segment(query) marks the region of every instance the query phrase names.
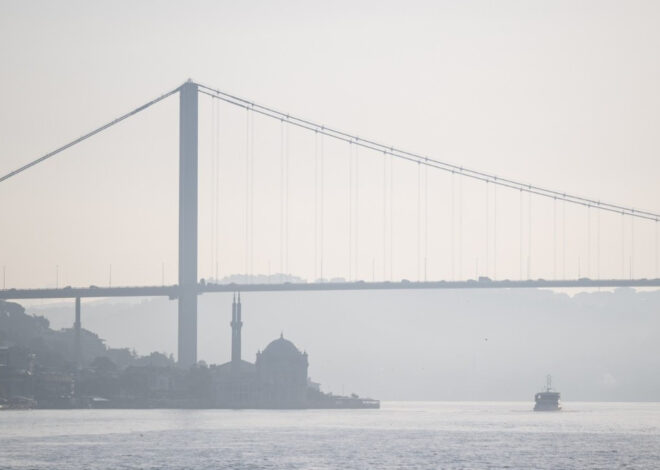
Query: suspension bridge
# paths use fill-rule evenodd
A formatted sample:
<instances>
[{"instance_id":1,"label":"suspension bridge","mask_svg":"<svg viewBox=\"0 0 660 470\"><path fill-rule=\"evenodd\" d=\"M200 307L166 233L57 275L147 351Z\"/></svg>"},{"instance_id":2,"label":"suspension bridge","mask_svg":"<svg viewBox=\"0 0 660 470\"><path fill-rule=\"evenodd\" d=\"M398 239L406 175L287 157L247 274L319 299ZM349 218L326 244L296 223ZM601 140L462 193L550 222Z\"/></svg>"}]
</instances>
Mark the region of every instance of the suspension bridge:
<instances>
[{"instance_id":1,"label":"suspension bridge","mask_svg":"<svg viewBox=\"0 0 660 470\"><path fill-rule=\"evenodd\" d=\"M77 350L80 350L81 298L101 297L164 296L178 300L178 361L185 366L197 362L197 296L204 293L225 292L417 289L564 288L658 287L658 230L659 214L504 178L387 145L291 115L190 80L182 85L1 177L0 184L178 93L179 97L179 202L178 225L178 281L176 285L60 287L37 289L2 288L0 299L75 298ZM289 273L290 227L289 158L289 129L295 128L313 135L313 203L312 244L308 256L313 265L309 281L297 282L288 280L261 282L254 275L254 115L278 122L280 127L279 264L281 273ZM199 278L198 220L199 214L199 96L246 110L244 223L243 281L239 282L219 282L218 267L221 249L218 243L221 228L217 216L218 187L213 187L214 215L211 222L211 275L205 280ZM327 279L324 202L326 179L324 172L324 138L348 146L348 184L342 184L349 192L347 198L345 255L347 268L344 276ZM411 280L395 275L393 265L396 252L393 192L396 176L394 160L417 167L416 202L411 228L415 278ZM451 186L451 213L447 248L449 255L442 261L450 275L445 280L429 280L429 228L428 169L448 174ZM456 184L464 180L476 182L485 186L485 212L483 265L474 269L474 279L464 275L463 230L463 207L461 197L455 202ZM497 277L497 206L498 187L519 197L518 254L507 254L508 258L517 258L519 269L517 279L502 279ZM382 157L382 172L367 172L367 178L379 179L382 186L381 200L376 204L369 202L370 214L378 213L381 220L369 222L379 227L369 233L378 233L379 240L366 240L372 246L370 269L366 268L359 238L364 231L359 202L360 191L359 150ZM531 276L532 228L532 197L548 200L552 205L552 268L548 279ZM587 251L585 275L581 275L579 258L576 277L566 276L566 205L584 208L587 218ZM630 228L630 253L635 250L634 223L640 221L653 231L654 251L654 275L644 279L634 277L632 253L626 260L624 242L625 220ZM621 216L620 276L601 276L600 213ZM219 178L219 164L215 161L210 171L213 182ZM218 153L218 137L213 135L213 152ZM526 202L528 227L524 227L524 206ZM592 213L597 214L596 226L592 227ZM376 273L376 251L378 255L378 280Z\"/></svg>"}]
</instances>

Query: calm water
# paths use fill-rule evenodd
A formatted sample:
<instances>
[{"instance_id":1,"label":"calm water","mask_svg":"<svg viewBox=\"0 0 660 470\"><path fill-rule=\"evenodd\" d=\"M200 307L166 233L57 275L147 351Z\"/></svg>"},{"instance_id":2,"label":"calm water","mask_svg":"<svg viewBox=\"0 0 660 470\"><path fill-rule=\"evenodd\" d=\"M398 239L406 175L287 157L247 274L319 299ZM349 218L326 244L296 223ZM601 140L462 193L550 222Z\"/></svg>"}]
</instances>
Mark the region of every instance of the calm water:
<instances>
[{"instance_id":1,"label":"calm water","mask_svg":"<svg viewBox=\"0 0 660 470\"><path fill-rule=\"evenodd\" d=\"M0 413L0 468L37 469L111 469L134 468L146 469L265 468L269 469L460 468L660 468L660 403L568 403L561 413L533 413L529 402L489 403L385 402L381 410L229 411L221 410L123 410L11 411Z\"/></svg>"}]
</instances>

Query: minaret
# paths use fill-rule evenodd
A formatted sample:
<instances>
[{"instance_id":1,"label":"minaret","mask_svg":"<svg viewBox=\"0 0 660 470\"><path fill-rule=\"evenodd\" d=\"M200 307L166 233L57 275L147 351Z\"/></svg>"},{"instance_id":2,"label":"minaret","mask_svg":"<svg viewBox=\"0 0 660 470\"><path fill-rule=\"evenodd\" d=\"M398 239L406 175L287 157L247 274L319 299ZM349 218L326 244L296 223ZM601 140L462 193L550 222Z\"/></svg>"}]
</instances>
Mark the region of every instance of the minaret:
<instances>
[{"instance_id":1,"label":"minaret","mask_svg":"<svg viewBox=\"0 0 660 470\"><path fill-rule=\"evenodd\" d=\"M241 307L240 292L238 295L238 303L236 300L236 296L234 296L232 307L232 319L231 323L232 331L232 348L231 359L232 365L237 366L241 363L241 330L242 326L241 313Z\"/></svg>"}]
</instances>

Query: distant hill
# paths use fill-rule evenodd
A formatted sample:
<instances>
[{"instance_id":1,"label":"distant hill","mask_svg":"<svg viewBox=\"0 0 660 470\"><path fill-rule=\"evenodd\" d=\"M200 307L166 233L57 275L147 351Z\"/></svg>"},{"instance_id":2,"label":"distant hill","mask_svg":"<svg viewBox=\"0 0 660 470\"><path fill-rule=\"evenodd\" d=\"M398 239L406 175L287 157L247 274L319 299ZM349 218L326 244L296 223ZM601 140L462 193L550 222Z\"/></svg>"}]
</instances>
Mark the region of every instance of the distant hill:
<instances>
[{"instance_id":1,"label":"distant hill","mask_svg":"<svg viewBox=\"0 0 660 470\"><path fill-rule=\"evenodd\" d=\"M537 289L481 290L243 293L243 358L253 362L257 351L284 332L300 349L308 351L311 377L330 391L341 394L344 384L360 394L384 399L435 400L531 400L550 373L564 400L660 401L660 340L660 292L625 289L569 294ZM133 349L144 355L154 350L175 354L177 337L177 302L155 298L125 301L113 300L83 301L82 325L106 339L108 346ZM199 296L199 358L209 363L223 363L229 359L231 294L221 293ZM56 327L71 327L74 316L72 302L28 309L44 316Z\"/></svg>"}]
</instances>

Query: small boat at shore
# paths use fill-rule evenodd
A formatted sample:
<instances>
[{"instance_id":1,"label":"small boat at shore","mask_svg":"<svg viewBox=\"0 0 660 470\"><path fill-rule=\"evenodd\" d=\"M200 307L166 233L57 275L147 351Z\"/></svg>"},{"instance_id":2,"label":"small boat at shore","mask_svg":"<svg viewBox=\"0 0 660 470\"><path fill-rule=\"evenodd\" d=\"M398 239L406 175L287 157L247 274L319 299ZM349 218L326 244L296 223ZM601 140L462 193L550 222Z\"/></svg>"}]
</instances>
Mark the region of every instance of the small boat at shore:
<instances>
[{"instance_id":1,"label":"small boat at shore","mask_svg":"<svg viewBox=\"0 0 660 470\"><path fill-rule=\"evenodd\" d=\"M552 389L552 379L550 375L548 375L545 389L541 392L536 393L534 411L561 411L560 397L560 393Z\"/></svg>"}]
</instances>

